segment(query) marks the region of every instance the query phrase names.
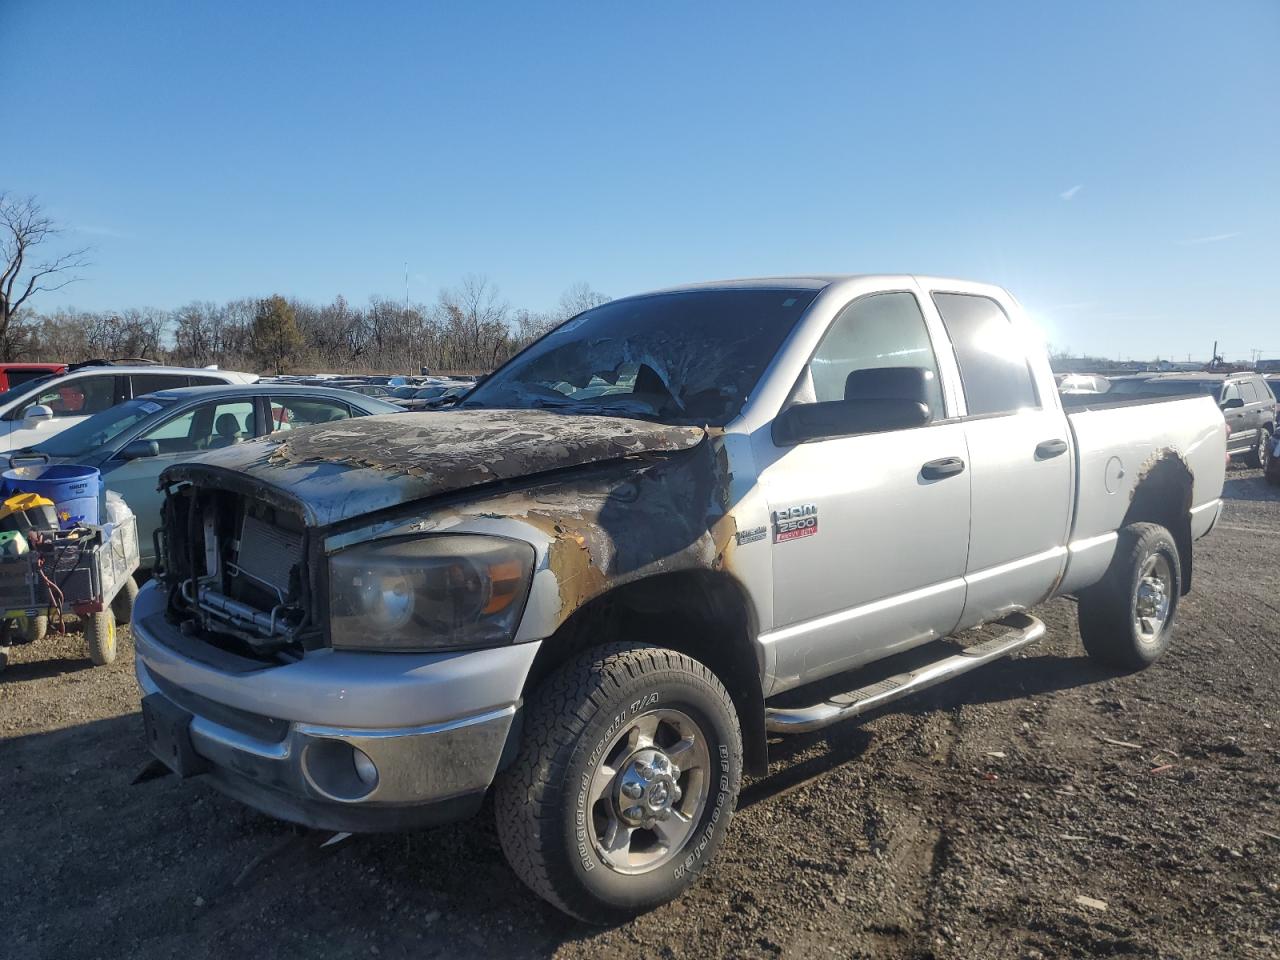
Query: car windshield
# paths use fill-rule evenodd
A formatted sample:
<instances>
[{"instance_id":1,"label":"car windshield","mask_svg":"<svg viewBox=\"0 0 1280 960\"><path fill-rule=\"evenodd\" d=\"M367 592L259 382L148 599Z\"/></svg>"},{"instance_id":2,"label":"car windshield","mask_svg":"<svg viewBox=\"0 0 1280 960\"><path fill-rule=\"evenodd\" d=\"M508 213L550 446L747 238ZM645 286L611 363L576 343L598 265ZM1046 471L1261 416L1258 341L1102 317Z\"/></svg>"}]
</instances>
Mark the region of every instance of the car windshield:
<instances>
[{"instance_id":1,"label":"car windshield","mask_svg":"<svg viewBox=\"0 0 1280 960\"><path fill-rule=\"evenodd\" d=\"M400 386L395 388L391 391L391 395L398 399L409 399L413 398L418 388L411 386Z\"/></svg>"},{"instance_id":2,"label":"car windshield","mask_svg":"<svg viewBox=\"0 0 1280 960\"><path fill-rule=\"evenodd\" d=\"M708 290L646 296L609 302L582 314L548 333L474 389L462 404L463 408L550 408L573 412L660 419L671 423L724 424L738 414L764 370L818 291L811 289L773 288Z\"/></svg>"},{"instance_id":3,"label":"car windshield","mask_svg":"<svg viewBox=\"0 0 1280 960\"><path fill-rule=\"evenodd\" d=\"M1109 392L1115 394L1147 394L1170 395L1205 394L1217 397L1222 385L1221 381L1211 380L1152 380L1132 379L1113 381Z\"/></svg>"},{"instance_id":4,"label":"car windshield","mask_svg":"<svg viewBox=\"0 0 1280 960\"><path fill-rule=\"evenodd\" d=\"M125 402L98 413L39 444L35 449L52 457L82 457L98 452L99 448L111 443L133 427L171 405L175 401L153 397L143 397Z\"/></svg>"}]
</instances>

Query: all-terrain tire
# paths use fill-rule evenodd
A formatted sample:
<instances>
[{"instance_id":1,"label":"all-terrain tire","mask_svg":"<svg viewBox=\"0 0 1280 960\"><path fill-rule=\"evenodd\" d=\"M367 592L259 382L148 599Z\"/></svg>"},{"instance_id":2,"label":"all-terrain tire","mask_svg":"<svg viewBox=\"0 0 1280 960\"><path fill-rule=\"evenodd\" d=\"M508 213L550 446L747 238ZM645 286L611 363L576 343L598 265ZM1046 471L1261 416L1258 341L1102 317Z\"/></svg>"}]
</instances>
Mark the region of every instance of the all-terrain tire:
<instances>
[{"instance_id":1,"label":"all-terrain tire","mask_svg":"<svg viewBox=\"0 0 1280 960\"><path fill-rule=\"evenodd\" d=\"M1152 523L1135 523L1120 529L1116 552L1107 573L1100 582L1079 595L1078 610L1079 629L1086 653L1097 662L1127 670L1137 670L1149 666L1167 650L1171 640L1181 588L1181 562L1176 542L1166 528ZM1163 577L1165 584L1162 594L1168 602L1163 618L1140 618L1144 609L1149 610L1151 593L1149 585L1144 592L1144 571L1154 563L1154 577Z\"/></svg>"},{"instance_id":2,"label":"all-terrain tire","mask_svg":"<svg viewBox=\"0 0 1280 960\"><path fill-rule=\"evenodd\" d=\"M111 664L116 658L117 653L116 620L110 609L94 613L82 619L83 629L90 659L96 665Z\"/></svg>"},{"instance_id":3,"label":"all-terrain tire","mask_svg":"<svg viewBox=\"0 0 1280 960\"><path fill-rule=\"evenodd\" d=\"M741 732L733 702L721 682L701 663L675 651L637 644L613 644L586 650L550 674L526 700L520 752L512 765L497 779L495 795L496 830L511 868L533 891L563 911L589 923L614 924L676 898L697 879L714 856L727 831L740 787L742 764ZM698 781L699 813L689 813L690 830L679 847L670 847L670 859L644 872L628 874L615 869L605 857L597 837L601 806L607 798L588 803L589 786L621 733L665 711L690 718L704 739L707 767ZM682 789L686 796L694 788L690 780Z\"/></svg>"},{"instance_id":4,"label":"all-terrain tire","mask_svg":"<svg viewBox=\"0 0 1280 960\"><path fill-rule=\"evenodd\" d=\"M111 609L117 625L122 626L129 624L132 618L134 604L140 588L131 575L125 581L121 588L111 602Z\"/></svg>"},{"instance_id":5,"label":"all-terrain tire","mask_svg":"<svg viewBox=\"0 0 1280 960\"><path fill-rule=\"evenodd\" d=\"M1256 468L1266 468L1269 457L1269 450L1273 435L1272 430L1264 426L1259 432L1259 441L1258 446L1251 450L1244 456L1244 460L1247 465Z\"/></svg>"},{"instance_id":6,"label":"all-terrain tire","mask_svg":"<svg viewBox=\"0 0 1280 960\"><path fill-rule=\"evenodd\" d=\"M44 639L48 632L49 618L47 613L33 617L29 617L22 621L22 629L24 641L28 643L38 642Z\"/></svg>"}]
</instances>

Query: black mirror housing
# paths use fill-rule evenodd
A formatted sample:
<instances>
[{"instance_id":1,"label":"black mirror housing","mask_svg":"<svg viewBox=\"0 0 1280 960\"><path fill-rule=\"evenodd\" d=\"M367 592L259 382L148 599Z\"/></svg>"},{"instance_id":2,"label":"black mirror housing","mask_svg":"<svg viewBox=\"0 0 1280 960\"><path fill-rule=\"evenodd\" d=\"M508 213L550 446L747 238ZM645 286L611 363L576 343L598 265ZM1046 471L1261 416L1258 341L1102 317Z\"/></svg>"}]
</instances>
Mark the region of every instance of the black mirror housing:
<instances>
[{"instance_id":1,"label":"black mirror housing","mask_svg":"<svg viewBox=\"0 0 1280 960\"><path fill-rule=\"evenodd\" d=\"M128 461L159 456L158 442L153 440L139 440L132 440L122 448L119 454L119 458Z\"/></svg>"},{"instance_id":2,"label":"black mirror housing","mask_svg":"<svg viewBox=\"0 0 1280 960\"><path fill-rule=\"evenodd\" d=\"M812 440L913 428L925 425L930 421L931 413L927 404L910 399L854 399L793 405L782 412L774 421L773 434L775 442L780 445L792 445Z\"/></svg>"},{"instance_id":3,"label":"black mirror housing","mask_svg":"<svg viewBox=\"0 0 1280 960\"><path fill-rule=\"evenodd\" d=\"M1223 401L1220 405L1222 409L1235 409L1243 407L1245 403L1243 399L1239 397L1234 397Z\"/></svg>"}]
</instances>

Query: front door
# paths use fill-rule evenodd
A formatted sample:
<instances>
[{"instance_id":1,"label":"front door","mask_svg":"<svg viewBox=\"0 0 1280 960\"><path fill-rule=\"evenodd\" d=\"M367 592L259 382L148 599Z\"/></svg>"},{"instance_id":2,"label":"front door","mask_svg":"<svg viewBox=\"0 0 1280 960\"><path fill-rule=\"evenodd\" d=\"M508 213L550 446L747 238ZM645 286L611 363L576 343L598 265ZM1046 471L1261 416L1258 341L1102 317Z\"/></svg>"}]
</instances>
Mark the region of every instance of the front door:
<instances>
[{"instance_id":1,"label":"front door","mask_svg":"<svg viewBox=\"0 0 1280 960\"><path fill-rule=\"evenodd\" d=\"M958 620L964 601L964 571L968 544L970 483L963 423L942 423L946 416L935 354L927 323L912 292L889 292L856 299L837 316L794 391L791 403L842 400L850 372L885 367L921 367L932 374L931 422L922 427L812 441L788 447L773 447L759 478L771 512L775 628L762 639L774 647L774 675L783 686L795 686L949 633ZM925 472L925 464L946 465Z\"/></svg>"}]
</instances>

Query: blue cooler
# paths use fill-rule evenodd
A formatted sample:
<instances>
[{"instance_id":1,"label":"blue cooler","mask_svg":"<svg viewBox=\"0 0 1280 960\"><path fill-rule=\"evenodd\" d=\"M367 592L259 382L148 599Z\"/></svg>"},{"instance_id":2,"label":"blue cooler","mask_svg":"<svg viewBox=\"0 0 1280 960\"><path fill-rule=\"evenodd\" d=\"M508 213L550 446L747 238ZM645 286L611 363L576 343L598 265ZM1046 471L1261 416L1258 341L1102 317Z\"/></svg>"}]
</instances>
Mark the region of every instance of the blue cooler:
<instances>
[{"instance_id":1,"label":"blue cooler","mask_svg":"<svg viewBox=\"0 0 1280 960\"><path fill-rule=\"evenodd\" d=\"M99 525L99 508L103 485L98 468L71 464L17 467L3 472L3 492L5 496L21 492L37 494L53 501L60 529L71 529L80 523Z\"/></svg>"}]
</instances>

